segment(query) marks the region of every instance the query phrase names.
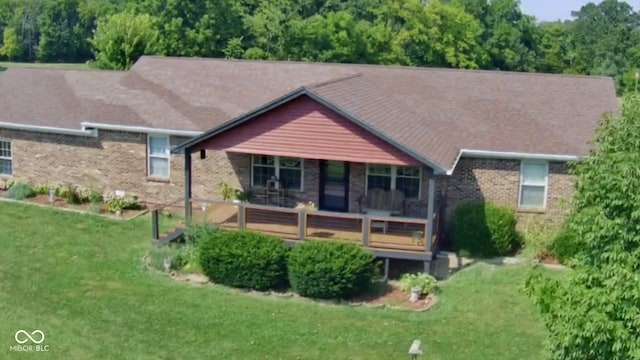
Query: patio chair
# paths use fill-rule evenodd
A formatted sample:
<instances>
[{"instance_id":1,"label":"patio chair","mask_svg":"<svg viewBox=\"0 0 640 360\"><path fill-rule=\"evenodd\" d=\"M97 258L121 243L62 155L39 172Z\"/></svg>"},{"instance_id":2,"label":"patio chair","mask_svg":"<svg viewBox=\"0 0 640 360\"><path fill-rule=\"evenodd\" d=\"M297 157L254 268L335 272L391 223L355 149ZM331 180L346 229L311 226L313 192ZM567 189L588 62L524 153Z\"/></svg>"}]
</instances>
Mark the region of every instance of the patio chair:
<instances>
[{"instance_id":1,"label":"patio chair","mask_svg":"<svg viewBox=\"0 0 640 360\"><path fill-rule=\"evenodd\" d=\"M404 211L404 205L405 195L403 191L399 190L390 190L388 193L388 199L389 203L388 205L389 209L394 216L402 216Z\"/></svg>"}]
</instances>

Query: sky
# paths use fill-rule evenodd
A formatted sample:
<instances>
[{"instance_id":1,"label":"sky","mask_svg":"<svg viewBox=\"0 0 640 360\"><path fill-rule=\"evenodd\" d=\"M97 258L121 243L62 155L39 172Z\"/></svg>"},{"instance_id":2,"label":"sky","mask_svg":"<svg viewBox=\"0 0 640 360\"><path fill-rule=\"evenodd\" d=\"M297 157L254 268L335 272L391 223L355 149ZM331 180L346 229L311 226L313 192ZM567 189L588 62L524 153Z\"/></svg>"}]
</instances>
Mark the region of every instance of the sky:
<instances>
[{"instance_id":1,"label":"sky","mask_svg":"<svg viewBox=\"0 0 640 360\"><path fill-rule=\"evenodd\" d=\"M590 2L598 3L602 1L598 0L590 1L588 0L520 0L523 13L530 15L534 15L539 21L550 21L571 19L571 10L579 10L584 5ZM636 11L640 10L640 0L626 0L634 9Z\"/></svg>"}]
</instances>

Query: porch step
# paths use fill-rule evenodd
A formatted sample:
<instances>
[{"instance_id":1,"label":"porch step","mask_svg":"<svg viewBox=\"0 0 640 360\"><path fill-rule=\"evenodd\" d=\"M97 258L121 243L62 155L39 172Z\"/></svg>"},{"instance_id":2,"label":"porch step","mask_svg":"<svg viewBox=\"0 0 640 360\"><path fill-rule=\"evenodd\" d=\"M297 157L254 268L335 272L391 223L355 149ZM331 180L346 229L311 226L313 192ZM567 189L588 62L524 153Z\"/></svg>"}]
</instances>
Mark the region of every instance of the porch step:
<instances>
[{"instance_id":1,"label":"porch step","mask_svg":"<svg viewBox=\"0 0 640 360\"><path fill-rule=\"evenodd\" d=\"M182 240L185 234L186 228L186 224L180 223L170 230L159 235L159 239L153 241L156 246L161 246L166 245L173 242L178 242Z\"/></svg>"}]
</instances>

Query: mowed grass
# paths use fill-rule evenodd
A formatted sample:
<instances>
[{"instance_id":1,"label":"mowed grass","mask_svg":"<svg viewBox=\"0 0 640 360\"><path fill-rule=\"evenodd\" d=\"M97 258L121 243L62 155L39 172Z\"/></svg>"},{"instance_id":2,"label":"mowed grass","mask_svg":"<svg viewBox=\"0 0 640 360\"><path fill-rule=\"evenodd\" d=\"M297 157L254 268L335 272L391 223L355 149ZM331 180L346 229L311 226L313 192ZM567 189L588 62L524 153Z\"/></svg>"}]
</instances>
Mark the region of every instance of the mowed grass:
<instances>
[{"instance_id":1,"label":"mowed grass","mask_svg":"<svg viewBox=\"0 0 640 360\"><path fill-rule=\"evenodd\" d=\"M528 269L516 267L498 267L482 264L466 269L444 283L436 307L424 313L329 305L308 301L247 294L215 285L200 287L174 281L144 270L140 260L150 247L150 227L148 217L125 222L0 201L0 358L102 359L119 358L144 359L406 359L409 346L415 338L423 341L426 359L539 359L544 330L532 302L518 290ZM14 334L21 329L31 331L38 329L45 333L49 352L33 354L9 352L9 347L16 345Z\"/></svg>"},{"instance_id":2,"label":"mowed grass","mask_svg":"<svg viewBox=\"0 0 640 360\"><path fill-rule=\"evenodd\" d=\"M84 63L32 63L10 62L0 62L0 72L12 67L24 67L47 68L68 69L75 70L85 70L89 67Z\"/></svg>"}]
</instances>

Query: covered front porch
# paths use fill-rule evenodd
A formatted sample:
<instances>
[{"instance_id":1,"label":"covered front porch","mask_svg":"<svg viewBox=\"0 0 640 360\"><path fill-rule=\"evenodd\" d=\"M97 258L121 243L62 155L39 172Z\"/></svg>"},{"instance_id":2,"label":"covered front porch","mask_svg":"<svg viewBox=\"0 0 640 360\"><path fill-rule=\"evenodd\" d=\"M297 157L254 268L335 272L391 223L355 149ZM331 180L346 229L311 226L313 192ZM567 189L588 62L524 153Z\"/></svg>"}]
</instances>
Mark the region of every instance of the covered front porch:
<instances>
[{"instance_id":1,"label":"covered front porch","mask_svg":"<svg viewBox=\"0 0 640 360\"><path fill-rule=\"evenodd\" d=\"M230 201L192 198L189 202L189 215L193 221L212 223L226 229L242 229L256 231L280 237L292 245L302 241L321 240L346 241L364 246L380 257L420 260L430 260L437 246L441 220L438 206L433 212L431 220L396 216L380 216L363 213L348 213L280 207L246 203L235 203Z\"/></svg>"},{"instance_id":2,"label":"covered front porch","mask_svg":"<svg viewBox=\"0 0 640 360\"><path fill-rule=\"evenodd\" d=\"M364 246L380 257L422 260L427 264L432 258L437 245L443 205L442 194L436 196L435 173L442 171L427 160L372 129L309 94L303 92L288 99L281 99L265 108L228 123L180 146L185 156L185 211L187 218L217 224L224 228L253 230L278 236L291 244L312 240L331 240L352 242ZM194 194L193 179L202 180L199 170L213 176L215 182L228 183L246 195L250 193L250 201L231 201L215 191L202 191L202 185ZM206 167L201 160L211 158L218 168Z\"/></svg>"}]
</instances>

